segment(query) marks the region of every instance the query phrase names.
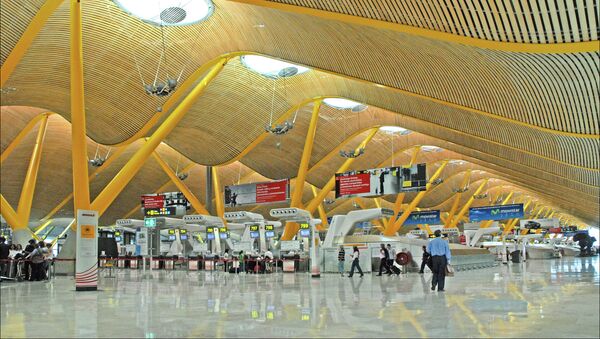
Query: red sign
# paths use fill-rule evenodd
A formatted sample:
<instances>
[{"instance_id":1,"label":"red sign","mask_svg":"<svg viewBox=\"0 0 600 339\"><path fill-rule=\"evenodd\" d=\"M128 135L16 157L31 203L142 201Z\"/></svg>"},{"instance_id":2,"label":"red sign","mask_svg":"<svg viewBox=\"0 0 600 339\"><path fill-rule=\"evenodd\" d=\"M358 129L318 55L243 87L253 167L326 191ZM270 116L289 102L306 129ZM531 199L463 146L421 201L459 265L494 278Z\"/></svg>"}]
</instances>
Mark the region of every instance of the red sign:
<instances>
[{"instance_id":1,"label":"red sign","mask_svg":"<svg viewBox=\"0 0 600 339\"><path fill-rule=\"evenodd\" d=\"M343 196L363 194L369 194L371 190L370 185L370 179L371 175L368 173L360 173L362 174L346 175L337 176L336 179L338 182L339 193L338 196Z\"/></svg>"},{"instance_id":2,"label":"red sign","mask_svg":"<svg viewBox=\"0 0 600 339\"><path fill-rule=\"evenodd\" d=\"M551 228L549 229L549 233L562 233L562 231L560 227L556 227L558 228Z\"/></svg>"},{"instance_id":3,"label":"red sign","mask_svg":"<svg viewBox=\"0 0 600 339\"><path fill-rule=\"evenodd\" d=\"M261 183L256 184L256 203L264 203L283 202L287 200L287 194L288 180L282 180L278 181Z\"/></svg>"},{"instance_id":4,"label":"red sign","mask_svg":"<svg viewBox=\"0 0 600 339\"><path fill-rule=\"evenodd\" d=\"M157 195L153 196L143 195L142 198L143 209L151 209L162 208L165 206L164 203L165 199L164 195Z\"/></svg>"}]
</instances>

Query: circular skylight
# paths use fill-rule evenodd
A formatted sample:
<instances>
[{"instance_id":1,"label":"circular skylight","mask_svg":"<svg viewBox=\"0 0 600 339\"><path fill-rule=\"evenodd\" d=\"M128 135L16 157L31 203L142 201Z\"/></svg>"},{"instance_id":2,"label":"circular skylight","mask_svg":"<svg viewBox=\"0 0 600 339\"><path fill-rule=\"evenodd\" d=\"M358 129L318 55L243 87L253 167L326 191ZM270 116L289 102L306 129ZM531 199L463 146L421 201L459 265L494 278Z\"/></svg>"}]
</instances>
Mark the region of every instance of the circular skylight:
<instances>
[{"instance_id":1,"label":"circular skylight","mask_svg":"<svg viewBox=\"0 0 600 339\"><path fill-rule=\"evenodd\" d=\"M411 131L401 127L395 126L383 126L379 128L380 131L391 134L398 134L405 135L410 133Z\"/></svg>"},{"instance_id":2,"label":"circular skylight","mask_svg":"<svg viewBox=\"0 0 600 339\"><path fill-rule=\"evenodd\" d=\"M359 112L367 108L368 107L362 104L351 100L340 98L328 98L323 100L323 104L324 103L329 106L338 109L351 109L351 110Z\"/></svg>"},{"instance_id":3,"label":"circular skylight","mask_svg":"<svg viewBox=\"0 0 600 339\"><path fill-rule=\"evenodd\" d=\"M204 20L210 16L214 10L214 6L211 0L114 0L114 2L126 12L146 22L157 25L171 26L190 25Z\"/></svg>"},{"instance_id":4,"label":"circular skylight","mask_svg":"<svg viewBox=\"0 0 600 339\"><path fill-rule=\"evenodd\" d=\"M442 149L440 147L434 146L424 145L426 146L421 146L421 150L425 152L440 152Z\"/></svg>"},{"instance_id":5,"label":"circular skylight","mask_svg":"<svg viewBox=\"0 0 600 339\"><path fill-rule=\"evenodd\" d=\"M245 55L240 58L243 65L252 70L262 75L273 78L284 77L288 77L307 72L309 68L304 67L275 59L257 55Z\"/></svg>"}]
</instances>

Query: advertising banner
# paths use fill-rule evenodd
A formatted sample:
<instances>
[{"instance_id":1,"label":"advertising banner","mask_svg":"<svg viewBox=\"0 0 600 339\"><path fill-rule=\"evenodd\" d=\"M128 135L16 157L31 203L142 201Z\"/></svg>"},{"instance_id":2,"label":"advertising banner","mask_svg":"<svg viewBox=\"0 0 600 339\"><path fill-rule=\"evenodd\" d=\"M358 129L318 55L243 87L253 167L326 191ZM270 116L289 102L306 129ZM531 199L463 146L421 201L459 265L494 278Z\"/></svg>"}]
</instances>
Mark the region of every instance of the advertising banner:
<instances>
[{"instance_id":1,"label":"advertising banner","mask_svg":"<svg viewBox=\"0 0 600 339\"><path fill-rule=\"evenodd\" d=\"M521 219L520 222L520 228L523 229L538 229L542 228L545 229L556 228L560 227L558 218L550 218L548 219Z\"/></svg>"},{"instance_id":2,"label":"advertising banner","mask_svg":"<svg viewBox=\"0 0 600 339\"><path fill-rule=\"evenodd\" d=\"M229 207L233 207L241 205L258 204L285 202L290 199L289 179L275 181L227 186L224 189L224 194L225 204Z\"/></svg>"},{"instance_id":3,"label":"advertising banner","mask_svg":"<svg viewBox=\"0 0 600 339\"><path fill-rule=\"evenodd\" d=\"M397 194L401 192L425 190L427 182L426 167L425 163L412 166L382 168L336 173L335 178L335 185L336 198L345 197L354 197L359 196L363 197L378 196L393 194Z\"/></svg>"},{"instance_id":4,"label":"advertising banner","mask_svg":"<svg viewBox=\"0 0 600 339\"><path fill-rule=\"evenodd\" d=\"M141 196L141 202L142 210L145 216L178 216L185 215L186 211L190 209L190 204L182 192L167 192L166 193L154 194L145 194Z\"/></svg>"},{"instance_id":5,"label":"advertising banner","mask_svg":"<svg viewBox=\"0 0 600 339\"><path fill-rule=\"evenodd\" d=\"M509 204L511 205L495 206L487 206L471 208L469 210L469 216L470 222L474 222L486 220L500 220L516 218L522 218L524 215L523 208L523 204Z\"/></svg>"},{"instance_id":6,"label":"advertising banner","mask_svg":"<svg viewBox=\"0 0 600 339\"><path fill-rule=\"evenodd\" d=\"M75 277L76 291L84 291L97 290L98 276L98 211L77 210L77 235L76 258L76 275Z\"/></svg>"},{"instance_id":7,"label":"advertising banner","mask_svg":"<svg viewBox=\"0 0 600 339\"><path fill-rule=\"evenodd\" d=\"M411 225L426 224L430 225L439 224L441 220L440 217L440 210L432 210L430 211L418 211L410 213L409 217L404 223L404 225ZM398 217L403 214L401 211L398 215Z\"/></svg>"}]
</instances>

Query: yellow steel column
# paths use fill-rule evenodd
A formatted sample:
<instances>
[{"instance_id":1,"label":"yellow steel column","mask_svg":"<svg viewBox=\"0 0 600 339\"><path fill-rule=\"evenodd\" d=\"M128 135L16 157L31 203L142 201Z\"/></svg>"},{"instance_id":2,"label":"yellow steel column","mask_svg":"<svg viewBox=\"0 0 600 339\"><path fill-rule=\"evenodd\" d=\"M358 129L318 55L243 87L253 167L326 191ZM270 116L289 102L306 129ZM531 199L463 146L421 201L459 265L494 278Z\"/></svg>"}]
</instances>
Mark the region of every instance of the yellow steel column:
<instances>
[{"instance_id":1,"label":"yellow steel column","mask_svg":"<svg viewBox=\"0 0 600 339\"><path fill-rule=\"evenodd\" d=\"M555 212L556 211L552 211L552 213L548 216L546 217L548 218L552 218L554 216Z\"/></svg>"},{"instance_id":2,"label":"yellow steel column","mask_svg":"<svg viewBox=\"0 0 600 339\"><path fill-rule=\"evenodd\" d=\"M397 194L393 209L393 216L389 218L389 224L393 225L396 221L399 213L401 209L402 204L405 197L405 193L400 193L398 194ZM421 146L415 146L413 150L413 152L409 165L411 166L415 164L421 149ZM392 157L394 156L393 154ZM387 224L386 227L387 229Z\"/></svg>"},{"instance_id":3,"label":"yellow steel column","mask_svg":"<svg viewBox=\"0 0 600 339\"><path fill-rule=\"evenodd\" d=\"M499 206L503 206L507 204L510 199L511 199L514 193L515 192L510 192L501 203ZM480 226L480 228L486 228L490 226L493 222L493 220L487 220L483 222L482 222Z\"/></svg>"},{"instance_id":4,"label":"yellow steel column","mask_svg":"<svg viewBox=\"0 0 600 339\"><path fill-rule=\"evenodd\" d=\"M217 167L212 167L212 172L213 186L215 197L215 206L216 212L218 217L223 218L224 216L224 198L223 194L221 190L220 182L219 180Z\"/></svg>"},{"instance_id":5,"label":"yellow steel column","mask_svg":"<svg viewBox=\"0 0 600 339\"><path fill-rule=\"evenodd\" d=\"M74 212L76 216L78 209L90 209L90 197L89 190L88 169L85 108L84 95L83 55L82 46L82 30L81 3L77 0L70 0L70 90L71 112L72 136L72 166L73 180Z\"/></svg>"},{"instance_id":6,"label":"yellow steel column","mask_svg":"<svg viewBox=\"0 0 600 339\"><path fill-rule=\"evenodd\" d=\"M27 228L28 226L32 203L35 190L43 145L48 119L48 114L41 121L37 136L36 141L30 160L28 168L21 192L17 210L17 216L19 221L19 225L13 225L14 230Z\"/></svg>"},{"instance_id":7,"label":"yellow steel column","mask_svg":"<svg viewBox=\"0 0 600 339\"><path fill-rule=\"evenodd\" d=\"M0 163L4 162L12 152L20 143L24 137L28 135L31 130L36 126L39 121L48 117L54 113L51 112L48 112L37 115L26 124L26 125L9 144L4 151L0 156Z\"/></svg>"},{"instance_id":8,"label":"yellow steel column","mask_svg":"<svg viewBox=\"0 0 600 339\"><path fill-rule=\"evenodd\" d=\"M316 225L319 230L323 230L328 226L327 215L322 203L318 205L318 208L319 216L322 222L320 225ZM317 195L317 190L315 186L311 185L312 192L314 197L318 196Z\"/></svg>"},{"instance_id":9,"label":"yellow steel column","mask_svg":"<svg viewBox=\"0 0 600 339\"><path fill-rule=\"evenodd\" d=\"M312 153L313 146L316 133L317 124L322 100L318 99L313 104L313 109L309 126L306 137L303 151L295 183L295 188L291 200L291 207L298 207L302 200L303 191L309 164Z\"/></svg>"},{"instance_id":10,"label":"yellow steel column","mask_svg":"<svg viewBox=\"0 0 600 339\"><path fill-rule=\"evenodd\" d=\"M317 196L304 208L312 214L318 206L324 199L330 191L334 188L335 184L335 175L330 178L330 179L327 183L321 190ZM285 228L284 233L280 239L285 241L290 240L295 236L298 231L298 226L291 223L288 223ZM360 148L364 148L380 129L376 128L372 128L366 137L360 145L356 148L355 152L359 152ZM337 173L346 171L356 158L348 158L336 172Z\"/></svg>"},{"instance_id":11,"label":"yellow steel column","mask_svg":"<svg viewBox=\"0 0 600 339\"><path fill-rule=\"evenodd\" d=\"M11 227L14 229L19 223L18 217L17 214L7 201L1 193L0 196L0 213Z\"/></svg>"},{"instance_id":12,"label":"yellow steel column","mask_svg":"<svg viewBox=\"0 0 600 339\"><path fill-rule=\"evenodd\" d=\"M546 206L542 206L538 211L533 218L534 219L538 219L541 214L546 208Z\"/></svg>"},{"instance_id":13,"label":"yellow steel column","mask_svg":"<svg viewBox=\"0 0 600 339\"><path fill-rule=\"evenodd\" d=\"M179 178L173 171L165 161L160 157L155 150L152 154L155 159L159 164L163 170L169 177L176 186L184 195L188 200L197 213L204 214L210 214L205 208L203 204L199 200L183 182Z\"/></svg>"},{"instance_id":14,"label":"yellow steel column","mask_svg":"<svg viewBox=\"0 0 600 339\"><path fill-rule=\"evenodd\" d=\"M18 64L23 56L28 50L31 44L39 32L44 26L47 20L55 10L64 0L47 0L40 8L29 24L27 28L23 33L5 60L0 69L0 87L3 87Z\"/></svg>"},{"instance_id":15,"label":"yellow steel column","mask_svg":"<svg viewBox=\"0 0 600 339\"><path fill-rule=\"evenodd\" d=\"M431 182L435 181L441 174L448 163L448 160L445 160L431 177L426 185L426 191L420 191L416 196L411 202L407 208L400 217L390 227L386 228L384 234L389 236L395 234L401 228L403 224L408 218L411 212L415 210L422 199L429 191L431 187Z\"/></svg>"},{"instance_id":16,"label":"yellow steel column","mask_svg":"<svg viewBox=\"0 0 600 339\"><path fill-rule=\"evenodd\" d=\"M99 211L100 216L104 212L139 170L147 159L158 146L169 134L174 129L210 82L216 77L226 64L229 59L223 58L221 62L215 65L209 72L181 102L147 140L147 141L132 157L127 163L115 176L96 198L92 204L93 209Z\"/></svg>"},{"instance_id":17,"label":"yellow steel column","mask_svg":"<svg viewBox=\"0 0 600 339\"><path fill-rule=\"evenodd\" d=\"M465 215L475 199L474 196L480 194L480 193L488 182L489 178L487 178L483 180L483 181L477 189L465 204L460 211L456 217L450 224L449 228L454 228L462 218Z\"/></svg>"},{"instance_id":18,"label":"yellow steel column","mask_svg":"<svg viewBox=\"0 0 600 339\"><path fill-rule=\"evenodd\" d=\"M458 191L460 192L455 193L455 199L445 223L445 228L448 228L453 219L454 216L457 210L462 196L462 192ZM469 181L471 176L471 171L469 168L465 174L462 182L460 188L461 190L465 188Z\"/></svg>"}]
</instances>

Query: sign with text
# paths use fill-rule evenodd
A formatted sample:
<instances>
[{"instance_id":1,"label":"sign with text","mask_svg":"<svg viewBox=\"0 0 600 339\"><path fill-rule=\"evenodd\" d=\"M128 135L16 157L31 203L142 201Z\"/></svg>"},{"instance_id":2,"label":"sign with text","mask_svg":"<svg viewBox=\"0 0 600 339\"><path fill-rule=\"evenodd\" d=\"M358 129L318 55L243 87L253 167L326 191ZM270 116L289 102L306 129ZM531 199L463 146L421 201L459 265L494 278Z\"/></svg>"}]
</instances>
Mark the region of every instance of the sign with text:
<instances>
[{"instance_id":1,"label":"sign with text","mask_svg":"<svg viewBox=\"0 0 600 339\"><path fill-rule=\"evenodd\" d=\"M190 204L182 192L167 192L166 193L154 194L146 194L141 196L141 204L143 212L145 216L178 216L185 215L186 211L190 209Z\"/></svg>"},{"instance_id":2,"label":"sign with text","mask_svg":"<svg viewBox=\"0 0 600 339\"><path fill-rule=\"evenodd\" d=\"M397 194L401 192L425 190L427 182L426 164L419 164L411 166L395 167L382 168L336 173L335 178L335 185L336 198L362 196L364 197Z\"/></svg>"},{"instance_id":3,"label":"sign with text","mask_svg":"<svg viewBox=\"0 0 600 339\"><path fill-rule=\"evenodd\" d=\"M77 234L76 257L76 274L75 279L76 291L84 291L97 290L98 276L98 240L97 235L98 219L98 211L77 210Z\"/></svg>"},{"instance_id":4,"label":"sign with text","mask_svg":"<svg viewBox=\"0 0 600 339\"><path fill-rule=\"evenodd\" d=\"M486 220L500 220L516 218L522 218L524 214L523 208L523 204L509 204L511 205L495 206L487 206L471 208L469 210L469 218L471 222L474 222Z\"/></svg>"},{"instance_id":5,"label":"sign with text","mask_svg":"<svg viewBox=\"0 0 600 339\"><path fill-rule=\"evenodd\" d=\"M225 186L224 193L225 204L229 207L233 207L241 205L274 203L281 202L285 202L290 199L289 179L285 179L283 180L237 185Z\"/></svg>"},{"instance_id":6,"label":"sign with text","mask_svg":"<svg viewBox=\"0 0 600 339\"><path fill-rule=\"evenodd\" d=\"M426 224L430 225L439 224L441 219L440 218L440 210L432 210L430 211L419 211L411 212L408 218L404 223L404 225L411 225ZM398 215L398 219L402 215L402 211Z\"/></svg>"}]
</instances>

